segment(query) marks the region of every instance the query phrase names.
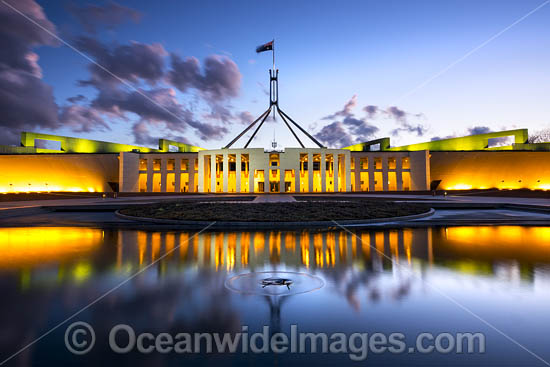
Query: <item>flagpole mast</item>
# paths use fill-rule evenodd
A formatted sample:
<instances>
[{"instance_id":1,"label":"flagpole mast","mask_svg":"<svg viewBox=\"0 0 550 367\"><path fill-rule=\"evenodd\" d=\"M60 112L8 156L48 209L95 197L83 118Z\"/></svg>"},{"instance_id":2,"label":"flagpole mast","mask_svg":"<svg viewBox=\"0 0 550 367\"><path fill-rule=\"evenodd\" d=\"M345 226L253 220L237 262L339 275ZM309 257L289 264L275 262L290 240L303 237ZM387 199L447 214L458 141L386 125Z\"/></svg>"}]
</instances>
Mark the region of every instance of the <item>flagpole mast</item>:
<instances>
[{"instance_id":1,"label":"flagpole mast","mask_svg":"<svg viewBox=\"0 0 550 367\"><path fill-rule=\"evenodd\" d=\"M275 72L275 52L274 39L273 37L272 44L272 48L273 64L273 72Z\"/></svg>"}]
</instances>

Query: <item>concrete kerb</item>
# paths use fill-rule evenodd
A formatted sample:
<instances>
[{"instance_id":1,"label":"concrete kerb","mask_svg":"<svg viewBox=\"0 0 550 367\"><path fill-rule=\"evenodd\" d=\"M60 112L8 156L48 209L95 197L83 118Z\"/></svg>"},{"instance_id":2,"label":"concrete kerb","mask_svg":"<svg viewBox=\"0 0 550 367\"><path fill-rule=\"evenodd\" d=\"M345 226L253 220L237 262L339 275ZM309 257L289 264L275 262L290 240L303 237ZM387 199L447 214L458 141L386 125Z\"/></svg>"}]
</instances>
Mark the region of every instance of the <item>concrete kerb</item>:
<instances>
[{"instance_id":1,"label":"concrete kerb","mask_svg":"<svg viewBox=\"0 0 550 367\"><path fill-rule=\"evenodd\" d=\"M209 228L216 229L284 229L307 228L320 228L333 227L335 224L331 221L312 221L290 222L266 222L217 222ZM356 228L363 226L380 225L398 222L403 222L428 217L434 214L435 210L432 208L427 212L413 215L396 217L371 219L365 220L353 220L337 221L341 226L352 225ZM116 216L122 219L140 222L162 224L180 225L189 228L202 228L212 222L210 221L188 221L130 216L120 213L120 209L115 212Z\"/></svg>"}]
</instances>

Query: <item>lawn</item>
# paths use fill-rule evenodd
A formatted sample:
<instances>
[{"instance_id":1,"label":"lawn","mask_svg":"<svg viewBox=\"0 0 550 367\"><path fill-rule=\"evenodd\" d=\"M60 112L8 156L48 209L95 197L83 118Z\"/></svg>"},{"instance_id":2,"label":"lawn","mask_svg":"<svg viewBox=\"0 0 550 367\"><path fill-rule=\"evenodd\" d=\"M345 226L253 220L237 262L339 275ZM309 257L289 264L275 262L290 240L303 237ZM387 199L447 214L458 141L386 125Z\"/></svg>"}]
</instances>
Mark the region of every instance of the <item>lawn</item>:
<instances>
[{"instance_id":1,"label":"lawn","mask_svg":"<svg viewBox=\"0 0 550 367\"><path fill-rule=\"evenodd\" d=\"M424 213L430 210L429 206L423 204L409 203L397 203L390 201L363 201L322 202L318 201L271 203L247 203L199 202L169 202L130 207L119 210L122 214L132 216L190 221L255 222L285 222L351 220L372 219L411 215Z\"/></svg>"}]
</instances>

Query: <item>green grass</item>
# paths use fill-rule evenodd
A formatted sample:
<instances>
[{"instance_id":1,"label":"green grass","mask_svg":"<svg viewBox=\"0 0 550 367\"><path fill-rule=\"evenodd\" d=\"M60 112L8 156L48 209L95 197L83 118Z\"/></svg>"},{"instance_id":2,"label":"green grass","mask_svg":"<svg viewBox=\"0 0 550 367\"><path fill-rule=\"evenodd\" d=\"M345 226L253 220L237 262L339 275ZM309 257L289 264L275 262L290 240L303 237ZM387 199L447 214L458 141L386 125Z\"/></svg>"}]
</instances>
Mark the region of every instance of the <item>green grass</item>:
<instances>
[{"instance_id":1,"label":"green grass","mask_svg":"<svg viewBox=\"0 0 550 367\"><path fill-rule=\"evenodd\" d=\"M312 201L308 202L274 203L219 203L213 202L177 202L161 203L125 208L120 211L124 215L163 219L168 219L194 221L255 222L285 222L347 220L354 220L384 218L424 213L430 210L429 206L423 204L386 202L377 201L327 202Z\"/></svg>"}]
</instances>

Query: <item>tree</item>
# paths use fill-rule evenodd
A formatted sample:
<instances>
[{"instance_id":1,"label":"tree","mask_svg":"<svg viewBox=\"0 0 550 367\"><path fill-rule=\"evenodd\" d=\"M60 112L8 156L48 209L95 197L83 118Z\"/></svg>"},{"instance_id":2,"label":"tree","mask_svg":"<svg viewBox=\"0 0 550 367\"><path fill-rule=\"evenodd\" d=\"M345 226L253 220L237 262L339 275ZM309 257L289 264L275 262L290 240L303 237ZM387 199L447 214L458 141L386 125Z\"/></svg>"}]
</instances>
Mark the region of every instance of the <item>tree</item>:
<instances>
[{"instance_id":1,"label":"tree","mask_svg":"<svg viewBox=\"0 0 550 367\"><path fill-rule=\"evenodd\" d=\"M540 130L537 131L530 135L528 139L528 143L545 143L550 142L550 127Z\"/></svg>"}]
</instances>

